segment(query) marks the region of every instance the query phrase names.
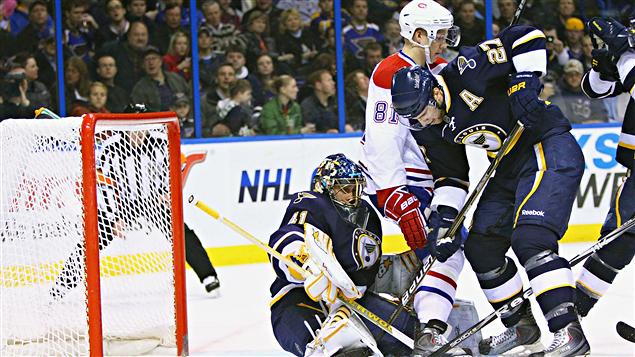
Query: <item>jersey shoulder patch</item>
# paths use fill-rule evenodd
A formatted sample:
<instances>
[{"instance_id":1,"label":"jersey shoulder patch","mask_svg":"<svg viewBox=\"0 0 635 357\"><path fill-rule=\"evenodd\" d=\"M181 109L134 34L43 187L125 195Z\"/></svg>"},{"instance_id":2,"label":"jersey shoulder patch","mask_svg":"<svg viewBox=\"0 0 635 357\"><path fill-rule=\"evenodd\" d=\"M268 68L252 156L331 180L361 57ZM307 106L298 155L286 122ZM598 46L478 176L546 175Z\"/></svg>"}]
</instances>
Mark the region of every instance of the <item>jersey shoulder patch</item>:
<instances>
[{"instance_id":1,"label":"jersey shoulder patch","mask_svg":"<svg viewBox=\"0 0 635 357\"><path fill-rule=\"evenodd\" d=\"M393 75L401 68L410 66L411 64L399 56L398 53L395 53L380 62L377 66L375 70L372 75L372 83L381 88L390 89L391 87Z\"/></svg>"},{"instance_id":2,"label":"jersey shoulder patch","mask_svg":"<svg viewBox=\"0 0 635 357\"><path fill-rule=\"evenodd\" d=\"M382 253L381 250L381 240L373 233L367 230L360 228L356 228L353 233L352 249L355 261L359 269L363 269L371 267L380 259Z\"/></svg>"}]
</instances>

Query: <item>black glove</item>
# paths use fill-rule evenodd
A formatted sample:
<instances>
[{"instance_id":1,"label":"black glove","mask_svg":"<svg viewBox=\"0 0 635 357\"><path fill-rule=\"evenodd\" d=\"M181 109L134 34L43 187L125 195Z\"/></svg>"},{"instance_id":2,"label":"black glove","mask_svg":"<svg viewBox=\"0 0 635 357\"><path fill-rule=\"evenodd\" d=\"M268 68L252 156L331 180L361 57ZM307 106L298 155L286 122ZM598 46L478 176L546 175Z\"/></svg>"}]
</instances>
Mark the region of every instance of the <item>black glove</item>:
<instances>
[{"instance_id":1,"label":"black glove","mask_svg":"<svg viewBox=\"0 0 635 357\"><path fill-rule=\"evenodd\" d=\"M628 41L629 34L628 29L616 20L609 17L595 17L587 23L587 25L591 33L601 38L608 46L610 53L615 59L619 59L620 56L630 48Z\"/></svg>"},{"instance_id":2,"label":"black glove","mask_svg":"<svg viewBox=\"0 0 635 357\"><path fill-rule=\"evenodd\" d=\"M607 81L615 82L619 81L619 74L616 66L612 60L608 50L606 49L592 49L592 69L599 73L600 79Z\"/></svg>"},{"instance_id":3,"label":"black glove","mask_svg":"<svg viewBox=\"0 0 635 357\"><path fill-rule=\"evenodd\" d=\"M538 97L542 89L542 85L538 76L533 72L521 72L510 75L508 94L510 101L512 113L515 119L519 121L527 128L531 128L534 124L540 120L547 105Z\"/></svg>"},{"instance_id":4,"label":"black glove","mask_svg":"<svg viewBox=\"0 0 635 357\"><path fill-rule=\"evenodd\" d=\"M436 210L431 213L429 220L429 224L432 229L428 235L428 239L432 253L440 262L444 262L452 256L461 246L461 239L458 237L445 237L458 213L457 209L447 206L439 206Z\"/></svg>"}]
</instances>

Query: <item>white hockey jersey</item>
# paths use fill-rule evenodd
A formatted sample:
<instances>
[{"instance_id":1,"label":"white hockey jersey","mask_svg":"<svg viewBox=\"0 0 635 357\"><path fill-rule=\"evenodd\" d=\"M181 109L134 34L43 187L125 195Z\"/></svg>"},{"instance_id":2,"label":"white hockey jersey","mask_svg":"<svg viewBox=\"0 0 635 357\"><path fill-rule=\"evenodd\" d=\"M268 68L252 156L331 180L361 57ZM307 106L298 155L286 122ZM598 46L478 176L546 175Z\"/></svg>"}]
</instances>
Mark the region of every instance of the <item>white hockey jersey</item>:
<instances>
[{"instance_id":1,"label":"white hockey jersey","mask_svg":"<svg viewBox=\"0 0 635 357\"><path fill-rule=\"evenodd\" d=\"M370 78L366 109L366 121L365 132L361 142L362 146L360 158L360 164L367 176L367 194L374 194L378 190L407 185L423 187L432 193L433 187L433 179L432 174L417 143L407 127L399 124L398 118L392 107L391 92L391 85L393 76L399 69L416 65L413 59L406 55L402 50L382 60L375 68ZM430 67L432 72L436 74L446 65L445 60L439 58Z\"/></svg>"}]
</instances>

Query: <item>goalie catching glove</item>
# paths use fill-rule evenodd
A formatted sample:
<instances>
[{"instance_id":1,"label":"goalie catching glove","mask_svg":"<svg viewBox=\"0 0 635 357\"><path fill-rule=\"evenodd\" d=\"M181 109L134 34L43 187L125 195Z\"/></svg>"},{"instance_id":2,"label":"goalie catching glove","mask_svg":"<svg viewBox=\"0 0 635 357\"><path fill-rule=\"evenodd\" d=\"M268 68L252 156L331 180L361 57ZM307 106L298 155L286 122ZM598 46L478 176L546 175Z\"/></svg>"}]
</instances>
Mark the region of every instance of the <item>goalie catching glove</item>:
<instances>
[{"instance_id":1,"label":"goalie catching glove","mask_svg":"<svg viewBox=\"0 0 635 357\"><path fill-rule=\"evenodd\" d=\"M405 186L393 188L387 189L377 191L378 206L383 207L385 216L395 221L399 225L408 246L413 250L424 247L427 241L426 224L420 209L421 203L415 195L409 192Z\"/></svg>"}]
</instances>

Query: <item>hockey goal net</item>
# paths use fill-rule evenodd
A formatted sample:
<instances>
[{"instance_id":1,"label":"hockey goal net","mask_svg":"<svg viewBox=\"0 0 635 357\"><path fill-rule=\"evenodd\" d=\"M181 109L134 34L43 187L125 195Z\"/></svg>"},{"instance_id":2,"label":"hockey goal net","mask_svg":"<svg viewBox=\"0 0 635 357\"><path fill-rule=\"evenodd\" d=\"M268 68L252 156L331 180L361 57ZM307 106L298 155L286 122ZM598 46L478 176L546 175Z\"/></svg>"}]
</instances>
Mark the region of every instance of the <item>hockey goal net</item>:
<instances>
[{"instance_id":1,"label":"hockey goal net","mask_svg":"<svg viewBox=\"0 0 635 357\"><path fill-rule=\"evenodd\" d=\"M1 355L71 355L187 354L184 256L179 134L178 123L172 112L171 113L86 115L81 118L66 118L58 120L6 120L0 123L1 188L0 247L0 313Z\"/></svg>"}]
</instances>

